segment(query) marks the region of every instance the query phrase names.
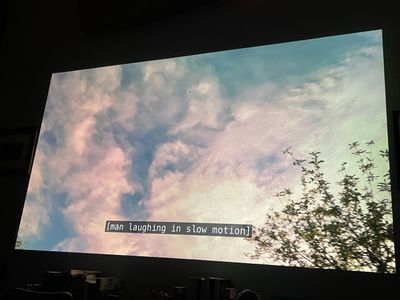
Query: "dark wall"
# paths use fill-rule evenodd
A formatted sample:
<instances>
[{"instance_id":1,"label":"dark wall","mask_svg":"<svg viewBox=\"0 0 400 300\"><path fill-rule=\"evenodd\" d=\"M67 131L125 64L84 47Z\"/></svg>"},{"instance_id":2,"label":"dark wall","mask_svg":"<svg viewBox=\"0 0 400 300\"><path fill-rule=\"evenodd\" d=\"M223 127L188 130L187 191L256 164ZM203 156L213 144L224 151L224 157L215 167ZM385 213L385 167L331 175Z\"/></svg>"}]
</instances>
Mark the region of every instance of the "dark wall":
<instances>
[{"instance_id":1,"label":"dark wall","mask_svg":"<svg viewBox=\"0 0 400 300\"><path fill-rule=\"evenodd\" d=\"M267 43L273 43L319 36L380 28L384 29L386 81L390 124L392 120L391 111L400 110L398 85L399 79L399 32L397 28L395 10L381 1L372 8L351 6L338 7L302 5L289 3L279 4L275 1L209 1L205 4L188 6L156 11L146 6L146 15L140 15L140 4L132 14L136 21L131 22L125 8L119 9L115 6L92 7L96 1L60 1L17 2L3 13L1 53L0 128L8 128L28 126L40 126L44 108L50 76L52 72L174 56ZM123 278L128 292L143 295L145 288L155 285L167 285L182 284L186 275L219 276L231 278L238 288L255 288L262 296L275 295L322 299L394 299L399 293L400 282L399 277L374 274L341 272L325 270L309 270L264 266L180 260L172 260L96 255L19 251L13 249L28 182L28 176L16 175L0 178L0 190L2 241L0 248L0 275L4 289L28 282L41 281L43 270L63 270L74 268L103 270L108 274ZM394 202L395 225L399 233L399 203ZM393 145L393 129L389 124L389 134L392 153L395 149ZM398 184L394 182L394 199L398 199ZM396 170L394 155L392 167ZM392 178L398 180L395 171Z\"/></svg>"}]
</instances>

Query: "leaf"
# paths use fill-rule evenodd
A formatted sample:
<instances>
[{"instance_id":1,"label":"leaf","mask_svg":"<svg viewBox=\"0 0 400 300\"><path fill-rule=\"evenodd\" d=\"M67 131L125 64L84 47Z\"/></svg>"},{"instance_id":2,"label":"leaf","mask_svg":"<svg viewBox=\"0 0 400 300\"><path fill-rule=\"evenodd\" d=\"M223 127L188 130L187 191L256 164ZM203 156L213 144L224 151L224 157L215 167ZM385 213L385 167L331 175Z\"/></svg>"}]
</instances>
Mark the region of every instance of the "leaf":
<instances>
[{"instance_id":1,"label":"leaf","mask_svg":"<svg viewBox=\"0 0 400 300\"><path fill-rule=\"evenodd\" d=\"M253 260L265 255L274 260L296 266L308 266L338 269L363 271L368 270L385 273L395 273L392 215L390 196L390 182L389 171L383 175L378 174L375 165L381 165L372 151L363 148L368 147L372 148L374 141L372 140L360 146L359 141L348 144L353 159L340 164L341 179L336 182L332 182L327 178L323 169L325 160L319 158L320 152L309 152L307 159L300 159L293 156L292 147L287 148L283 153L291 155L293 165L301 168L300 184L303 189L302 195L295 199L295 195L290 188L284 188L275 195L280 198L283 205L281 210L268 212L265 223L262 227L254 231L253 238L247 239L256 244ZM389 152L380 150L378 155L388 163ZM357 172L349 173L358 167ZM303 165L307 160L308 164Z\"/></svg>"}]
</instances>

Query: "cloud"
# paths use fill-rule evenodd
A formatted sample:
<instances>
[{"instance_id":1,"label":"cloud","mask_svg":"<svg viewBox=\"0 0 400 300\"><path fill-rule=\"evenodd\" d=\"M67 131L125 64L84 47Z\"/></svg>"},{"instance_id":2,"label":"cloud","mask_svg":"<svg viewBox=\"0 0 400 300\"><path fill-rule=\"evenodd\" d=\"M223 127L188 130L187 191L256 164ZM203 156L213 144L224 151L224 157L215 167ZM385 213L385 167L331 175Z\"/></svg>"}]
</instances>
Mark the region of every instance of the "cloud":
<instances>
[{"instance_id":1,"label":"cloud","mask_svg":"<svg viewBox=\"0 0 400 300\"><path fill-rule=\"evenodd\" d=\"M352 161L346 145L355 140L368 141L372 138L382 145L388 144L385 134L385 104L382 66L382 53L376 50L372 51L364 49L350 55L337 65L318 70L314 73L312 81L278 90L269 85L245 93L230 106L231 118L207 140L207 145L186 170L170 171L152 180L151 196L144 202L152 219L210 222L252 223L257 226L263 224L266 210L279 208L279 202L272 196L287 186L293 189L300 195L299 173L281 153L287 147L292 146L298 156L305 157L309 151L321 151L324 159L326 175L334 184L338 178L337 171L342 161ZM238 239L230 240L215 238L202 239L198 238L179 237L182 243L191 240L183 250L177 249L160 248L160 255L168 254L177 257L248 261L242 254L251 251L251 246ZM203 118L203 111L194 109L188 112L182 123L175 127L187 134L197 135L195 124L208 118ZM264 165L260 169L260 161L264 161Z\"/></svg>"},{"instance_id":2,"label":"cloud","mask_svg":"<svg viewBox=\"0 0 400 300\"><path fill-rule=\"evenodd\" d=\"M165 174L169 172L182 171L187 169L187 167L201 155L201 148L193 145L182 143L184 142L177 140L179 141L169 142L160 145L157 149L152 162L150 166L149 175L150 179L160 177L164 177L164 173Z\"/></svg>"},{"instance_id":3,"label":"cloud","mask_svg":"<svg viewBox=\"0 0 400 300\"><path fill-rule=\"evenodd\" d=\"M67 146L72 153L70 154L79 156L80 158L87 150L88 139L91 137L95 123L94 118L89 117L81 122L73 129L69 138L67 142Z\"/></svg>"},{"instance_id":4,"label":"cloud","mask_svg":"<svg viewBox=\"0 0 400 300\"><path fill-rule=\"evenodd\" d=\"M43 177L40 168L33 168L32 171L30 181L28 188L28 192L24 207L18 235L19 235L20 240L33 235L39 235L41 226L45 224L49 221L49 208L41 192L41 187L43 184ZM39 165L43 163L44 156L42 152L36 151L35 159L35 163ZM46 204L48 209L44 209L43 206L47 207Z\"/></svg>"},{"instance_id":5,"label":"cloud","mask_svg":"<svg viewBox=\"0 0 400 300\"><path fill-rule=\"evenodd\" d=\"M252 250L252 245L243 239L233 238L105 233L105 220L131 220L143 215L154 221L165 221L263 224L266 211L280 208L280 203L273 195L288 186L299 193L299 172L281 152L291 145L298 157L304 158L309 151L321 151L326 161L327 174L334 182L341 160L350 159L345 153L347 144L355 139L366 140L375 139L379 145L387 145L385 122L383 72L383 60L381 50L370 46L349 54L336 64L317 69L300 80L283 86L266 82L229 96L223 93L225 87L218 70L204 65L196 75L189 59L163 60L139 64L142 74L128 85L121 86L122 74L119 66L54 75L52 83L41 136L50 131L57 141L52 144L43 138L37 153L20 234L40 236L40 228L48 226L49 218L56 209L64 215L64 221L72 229L54 249L64 251L139 255L252 262L242 254ZM44 193L45 189L68 195L62 205ZM136 208L135 212L129 216L123 205ZM129 199L135 193L143 195L140 201ZM40 214L40 220L35 219L35 214Z\"/></svg>"},{"instance_id":6,"label":"cloud","mask_svg":"<svg viewBox=\"0 0 400 300\"><path fill-rule=\"evenodd\" d=\"M25 202L23 213L18 234L19 240L24 240L29 237L34 236L40 235L41 230L44 225L48 224L49 220L49 216L51 208L49 207L47 202L43 196L39 193L35 193L29 196Z\"/></svg>"},{"instance_id":7,"label":"cloud","mask_svg":"<svg viewBox=\"0 0 400 300\"><path fill-rule=\"evenodd\" d=\"M127 162L131 163L130 158L126 158L134 149L125 149L122 155L112 136L105 134L99 142L95 138L102 130L98 117L112 105L116 110L121 110L120 105L126 106L126 102L117 100L112 94L118 87L120 76L119 67L104 68L103 73L97 69L91 71L73 72L66 74L57 74L53 75L44 122L36 155L20 229L19 233L21 237L34 235L41 239L41 230L50 220L49 216L55 211L66 205L73 207L79 202L87 203L76 194L78 187L82 189L94 188L94 182L100 183L107 173L119 178L122 186L112 182L103 183L115 186L114 189L104 190L104 197L115 197L120 194L134 190L134 184L123 180L117 176L118 172L114 171L110 163L107 170L100 168L110 160L123 157ZM55 144L49 144L43 137L49 131L57 140ZM67 193L67 203L58 203L58 198L53 198L58 193ZM72 216L66 213L64 218L68 219L79 218L80 214ZM98 173L91 173L88 171L103 172L103 177ZM97 204L101 204L103 199L99 199ZM122 167L115 163L115 168ZM128 164L124 167L129 170ZM89 181L93 185L88 185Z\"/></svg>"},{"instance_id":8,"label":"cloud","mask_svg":"<svg viewBox=\"0 0 400 300\"><path fill-rule=\"evenodd\" d=\"M155 78L151 77L158 74L161 78L165 76L170 77L177 78L181 78L185 73L185 69L183 64L179 64L174 60L165 59L163 60L153 61L144 63L143 72L143 78L145 82L148 82ZM154 82L152 82L152 86L154 86ZM157 82L155 86L158 86Z\"/></svg>"},{"instance_id":9,"label":"cloud","mask_svg":"<svg viewBox=\"0 0 400 300\"><path fill-rule=\"evenodd\" d=\"M75 173L68 178L65 183L65 189L68 190L70 201L69 205L63 210L64 216L66 216L73 227L75 234L79 237L73 239L69 242L64 241L55 248L61 250L70 249L74 251L73 247L77 239L85 241L86 246L85 249L89 252L96 252L100 249L104 252L110 243L105 241L104 228L107 219L121 219L121 211L120 200L122 195L134 192L134 187L127 178L128 172L131 165L131 161L128 155L111 142L109 145L97 150L101 152L101 159L93 164L91 168L85 169ZM124 250L117 247L114 249L116 252Z\"/></svg>"},{"instance_id":10,"label":"cloud","mask_svg":"<svg viewBox=\"0 0 400 300\"><path fill-rule=\"evenodd\" d=\"M187 112L184 118L170 130L170 134L178 134L182 132L195 130L194 127L201 126L211 129L219 129L224 124L221 124L220 115L222 113L223 103L219 91L218 82L212 78L208 78L208 80L203 80L197 84L189 87L188 90L188 103L189 103Z\"/></svg>"},{"instance_id":11,"label":"cloud","mask_svg":"<svg viewBox=\"0 0 400 300\"><path fill-rule=\"evenodd\" d=\"M65 251L86 251L96 253L127 253L135 247L134 243L126 241L127 237L116 238L111 242L107 240L111 237L104 232L105 221L109 219L126 219L121 203L125 195L143 191L143 187L129 178L135 168L136 150L129 141L128 135L142 124L137 115L143 107L139 108L138 99L142 96L135 85L131 85L124 89L120 88L121 74L120 67L109 67L102 69L95 69L53 75L45 116L45 120L38 149L29 192L19 234L22 238L35 236L37 240L47 238L42 235L42 229L51 225L49 217L57 211L61 212L65 223L70 229L65 238L53 249ZM148 90L142 90L145 94L156 91L155 86L161 83L149 76ZM62 203L45 193L47 190L58 193L65 193L66 197ZM168 75L179 71L172 63L166 63L164 69ZM49 133L56 139L56 143L48 143L44 136ZM161 100L161 93L155 95ZM37 219L40 211L42 217ZM166 113L166 120L170 116Z\"/></svg>"},{"instance_id":12,"label":"cloud","mask_svg":"<svg viewBox=\"0 0 400 300\"><path fill-rule=\"evenodd\" d=\"M184 170L164 172L162 176L152 178L151 194L144 204L150 213L149 217L153 220L208 222L214 223L253 224L258 227L264 221L265 213L268 209L278 205L278 200L272 196L286 186L290 186L293 182L293 172L288 167L289 162L280 157L277 161L266 164L264 169L260 171L256 163L260 159L272 154L280 154L290 141L292 145L300 143L301 134L297 140L286 140L276 133L288 134L292 127L287 121L290 117L291 112L279 109L271 109L270 105L245 101L232 109L232 119L223 130L216 132L207 147L197 151L191 151L196 159ZM158 255L189 258L238 261L249 261L242 253L251 251L251 245L241 239L229 238L201 238L175 237L180 241L177 245L187 244L184 248L170 247L159 248ZM191 155L182 151L181 155Z\"/></svg>"}]
</instances>

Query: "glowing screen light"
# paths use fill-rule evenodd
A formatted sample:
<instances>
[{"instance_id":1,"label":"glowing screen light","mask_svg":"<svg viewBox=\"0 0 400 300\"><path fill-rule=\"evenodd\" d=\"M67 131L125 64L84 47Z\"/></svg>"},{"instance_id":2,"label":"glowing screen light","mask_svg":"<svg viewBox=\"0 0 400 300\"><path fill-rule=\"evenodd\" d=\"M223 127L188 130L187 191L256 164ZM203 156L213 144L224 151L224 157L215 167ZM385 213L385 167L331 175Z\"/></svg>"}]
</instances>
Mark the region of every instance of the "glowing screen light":
<instances>
[{"instance_id":1,"label":"glowing screen light","mask_svg":"<svg viewBox=\"0 0 400 300\"><path fill-rule=\"evenodd\" d=\"M388 149L383 61L382 35L379 30L286 43L53 74L17 241L17 248L25 249L208 260L394 273L394 254L390 186L387 156Z\"/></svg>"}]
</instances>

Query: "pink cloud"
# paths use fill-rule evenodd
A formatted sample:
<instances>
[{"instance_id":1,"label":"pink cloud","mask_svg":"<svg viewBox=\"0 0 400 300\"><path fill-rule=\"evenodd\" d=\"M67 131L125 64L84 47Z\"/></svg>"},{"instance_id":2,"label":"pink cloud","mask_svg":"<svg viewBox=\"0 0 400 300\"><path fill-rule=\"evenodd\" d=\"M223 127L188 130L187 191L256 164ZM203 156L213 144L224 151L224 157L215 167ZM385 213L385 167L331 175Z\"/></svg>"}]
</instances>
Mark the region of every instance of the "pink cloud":
<instances>
[{"instance_id":1,"label":"pink cloud","mask_svg":"<svg viewBox=\"0 0 400 300\"><path fill-rule=\"evenodd\" d=\"M50 199L40 198L40 184L50 184L54 189L68 193L68 205L62 212L77 235L63 241L54 249L65 251L120 254L253 262L244 256L243 252L251 252L253 246L243 239L234 238L137 234L117 234L104 232L105 220L129 218L123 210L122 200L125 195L143 191L143 187L129 178L130 170L135 168L136 149L124 139L117 140L103 129L116 123L128 131L137 129L136 121L148 113L149 119L140 124L142 131L161 124L171 125L168 135L176 139L158 146L149 169L149 194L137 205L154 221L173 221L263 224L266 210L279 208L279 201L272 196L283 188L295 186L298 181L298 173L280 153L291 145L299 157L303 157L310 151L318 150L326 154L328 161L342 157L348 140L357 137L366 138L371 132L370 128L362 128L354 123L354 112L361 113L366 118L378 122L382 116L374 116L384 103L383 87L371 82L382 82L381 74L365 72L381 63L380 58L361 60L357 56L346 59L342 65L318 71L313 81L299 86L288 86L280 90L269 84L256 88L237 99L230 99L229 104L220 96L218 80L210 76L187 88L190 92L183 98L177 95L170 81L185 75L184 65L169 60L143 64L143 86L135 82L125 90L120 89L121 71L117 68L110 68L103 74L100 70L70 73L63 79L55 76L49 98L60 100L61 105L54 105L48 115L45 130L56 130L58 123L64 126L57 133L61 146L56 150L44 147L39 152L30 187L31 199L23 219L23 231L30 234L39 234L42 223L33 219L40 204L45 224ZM335 178L336 164L327 165L329 175ZM104 117L109 108L116 113L99 122L98 116ZM386 142L385 137L374 136L382 145ZM228 121L220 116L228 111L231 115ZM187 112L178 122L173 117ZM366 49L367 55L375 55L376 51ZM379 135L382 129L371 130ZM350 108L349 99L354 99ZM212 129L205 133L204 128Z\"/></svg>"},{"instance_id":2,"label":"pink cloud","mask_svg":"<svg viewBox=\"0 0 400 300\"><path fill-rule=\"evenodd\" d=\"M380 134L385 131L384 116L375 114L385 105L382 73L366 71L381 66L382 61L380 55L371 59L361 59L357 54L336 67L320 71L316 76L317 80L297 87L290 87L282 91L271 90L275 101L265 102L265 93L253 91L244 102L238 101L232 108L233 121L229 122L222 131L216 132L207 148L203 150L190 169L183 172L170 172L161 177L153 179L151 195L144 203L151 213L152 219L206 222L222 222L262 224L267 209L279 209L280 204L273 195L286 187L296 187L299 180L299 172L280 154L287 146L292 146L298 157L305 157L309 151L321 151L327 160L325 164L327 175L334 182L338 178L337 171L342 160L352 160L347 153L347 144L358 139L367 141L372 138L382 145L388 144L386 137ZM177 257L250 262L242 253L252 251L251 246L239 239L187 237L179 237L182 243L188 241L184 249L165 248L162 252L163 256L167 254ZM191 109L178 131L190 134L196 134L192 124L204 119L202 109ZM262 170L257 169L257 161L274 154L276 160ZM375 120L364 127L357 124L357 116L364 121ZM295 196L302 192L297 188ZM314 105L308 105L310 101L315 101ZM371 91L365 96L366 89ZM263 99L256 98L262 95Z\"/></svg>"}]
</instances>

